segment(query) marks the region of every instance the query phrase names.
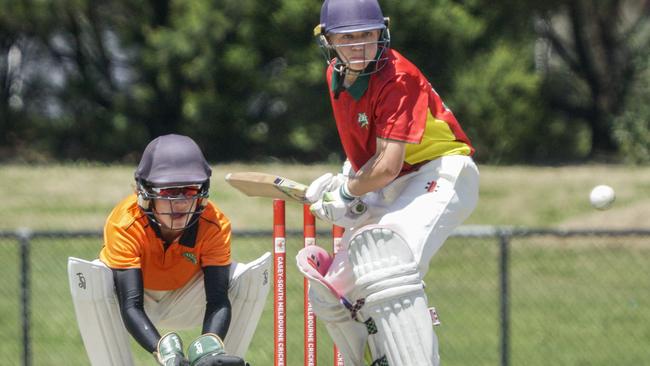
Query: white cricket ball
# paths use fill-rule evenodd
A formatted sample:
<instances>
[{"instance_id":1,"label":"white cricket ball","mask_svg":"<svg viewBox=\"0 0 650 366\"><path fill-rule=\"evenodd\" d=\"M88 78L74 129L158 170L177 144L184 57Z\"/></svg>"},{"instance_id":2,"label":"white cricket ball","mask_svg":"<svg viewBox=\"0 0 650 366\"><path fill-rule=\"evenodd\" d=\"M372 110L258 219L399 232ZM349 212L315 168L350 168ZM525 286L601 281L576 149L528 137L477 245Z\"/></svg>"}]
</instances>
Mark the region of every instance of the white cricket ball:
<instances>
[{"instance_id":1,"label":"white cricket ball","mask_svg":"<svg viewBox=\"0 0 650 366\"><path fill-rule=\"evenodd\" d=\"M597 209L602 210L608 209L612 205L615 200L615 192L611 186L605 185L597 185L591 190L590 195L590 201L592 206Z\"/></svg>"}]
</instances>

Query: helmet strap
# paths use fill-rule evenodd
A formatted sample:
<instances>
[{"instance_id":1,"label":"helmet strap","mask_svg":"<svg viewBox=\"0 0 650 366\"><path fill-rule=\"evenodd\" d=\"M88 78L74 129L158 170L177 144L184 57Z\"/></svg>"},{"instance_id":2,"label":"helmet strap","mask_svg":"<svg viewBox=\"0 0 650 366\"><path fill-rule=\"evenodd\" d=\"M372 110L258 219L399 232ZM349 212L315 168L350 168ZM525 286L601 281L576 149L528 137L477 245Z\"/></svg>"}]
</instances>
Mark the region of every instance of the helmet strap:
<instances>
[{"instance_id":1,"label":"helmet strap","mask_svg":"<svg viewBox=\"0 0 650 366\"><path fill-rule=\"evenodd\" d=\"M145 196L147 196L146 189L142 181L140 180L136 180L136 186L137 202L138 206L142 208L143 210L147 211L151 210L151 201L150 199Z\"/></svg>"}]
</instances>

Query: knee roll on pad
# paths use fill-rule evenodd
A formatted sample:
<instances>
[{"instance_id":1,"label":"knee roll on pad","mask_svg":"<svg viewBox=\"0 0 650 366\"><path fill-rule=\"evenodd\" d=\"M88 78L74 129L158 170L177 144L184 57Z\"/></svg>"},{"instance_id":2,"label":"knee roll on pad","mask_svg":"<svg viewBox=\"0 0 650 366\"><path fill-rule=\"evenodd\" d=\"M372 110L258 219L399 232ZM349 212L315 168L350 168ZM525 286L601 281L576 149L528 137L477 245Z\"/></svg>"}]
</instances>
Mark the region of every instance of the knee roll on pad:
<instances>
[{"instance_id":1,"label":"knee roll on pad","mask_svg":"<svg viewBox=\"0 0 650 366\"><path fill-rule=\"evenodd\" d=\"M439 365L438 344L433 328L425 294L416 261L410 247L398 233L386 226L373 225L361 230L351 238L348 248L348 253L356 282L350 298L357 299L365 298L365 305L358 311L363 319L373 318L377 332L368 337L368 344L374 360L385 357L389 365L412 365L435 366Z\"/></svg>"},{"instance_id":2,"label":"knee roll on pad","mask_svg":"<svg viewBox=\"0 0 650 366\"><path fill-rule=\"evenodd\" d=\"M230 327L224 340L225 348L228 354L237 356L244 357L252 339L263 310L269 292L271 279L271 254L267 252L259 258L247 264L235 263L231 264L231 277L228 295L231 302L232 313Z\"/></svg>"}]
</instances>

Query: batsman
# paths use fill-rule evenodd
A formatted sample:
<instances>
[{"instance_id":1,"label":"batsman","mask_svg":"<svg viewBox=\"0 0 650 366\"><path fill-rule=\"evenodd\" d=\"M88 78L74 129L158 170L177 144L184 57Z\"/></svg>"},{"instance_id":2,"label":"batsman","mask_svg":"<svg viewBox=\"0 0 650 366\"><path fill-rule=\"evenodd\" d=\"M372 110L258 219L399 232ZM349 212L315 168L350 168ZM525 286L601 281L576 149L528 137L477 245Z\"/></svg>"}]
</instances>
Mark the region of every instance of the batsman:
<instances>
[{"instance_id":1,"label":"batsman","mask_svg":"<svg viewBox=\"0 0 650 366\"><path fill-rule=\"evenodd\" d=\"M341 247L332 259L323 249L313 246L302 249L297 258L299 268L310 281L310 301L317 316L326 324L326 328L343 355L346 365L435 366L440 364L438 345L423 281L431 259L455 228L468 218L478 202L479 172L472 158L475 149L453 114L419 69L406 58L390 47L389 19L384 17L377 0L326 0L322 5L319 24L314 31L328 64L326 76L330 100L337 129L346 158L342 174L327 173L312 182L306 193L313 213L321 219L346 228Z\"/></svg>"},{"instance_id":2,"label":"batsman","mask_svg":"<svg viewBox=\"0 0 650 366\"><path fill-rule=\"evenodd\" d=\"M190 137L179 135L165 135L152 140L144 151L135 173L135 192L116 205L106 220L104 231L104 244L97 259L91 262L71 257L68 262L69 281L79 329L92 366L129 366L134 364L128 334L153 357L152 361L165 366L192 365L200 366L219 365L245 366L244 357L262 312L269 288L270 253L266 253L258 259L247 264L236 263L231 257L231 225L229 220L208 197L210 185L211 169L199 147ZM200 328L202 333L185 348L178 330Z\"/></svg>"}]
</instances>

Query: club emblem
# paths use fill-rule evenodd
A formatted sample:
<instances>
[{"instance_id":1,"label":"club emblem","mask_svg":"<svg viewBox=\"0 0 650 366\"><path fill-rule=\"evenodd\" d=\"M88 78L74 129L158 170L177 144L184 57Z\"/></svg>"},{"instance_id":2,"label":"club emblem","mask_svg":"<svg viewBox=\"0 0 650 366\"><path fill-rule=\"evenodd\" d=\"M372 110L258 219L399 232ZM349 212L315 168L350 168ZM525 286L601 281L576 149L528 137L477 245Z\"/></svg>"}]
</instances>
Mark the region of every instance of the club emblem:
<instances>
[{"instance_id":1,"label":"club emblem","mask_svg":"<svg viewBox=\"0 0 650 366\"><path fill-rule=\"evenodd\" d=\"M189 261L194 264L197 264L198 262L195 255L193 253L189 252L183 252L182 255Z\"/></svg>"},{"instance_id":2,"label":"club emblem","mask_svg":"<svg viewBox=\"0 0 650 366\"><path fill-rule=\"evenodd\" d=\"M435 181L431 181L426 183L425 189L429 192L433 192L436 191L437 186L437 182Z\"/></svg>"},{"instance_id":3,"label":"club emblem","mask_svg":"<svg viewBox=\"0 0 650 366\"><path fill-rule=\"evenodd\" d=\"M369 123L366 113L362 112L358 114L358 123L361 128L367 128Z\"/></svg>"}]
</instances>

